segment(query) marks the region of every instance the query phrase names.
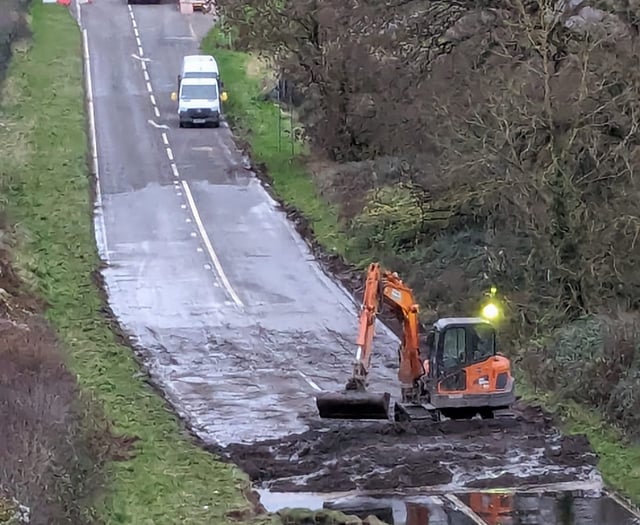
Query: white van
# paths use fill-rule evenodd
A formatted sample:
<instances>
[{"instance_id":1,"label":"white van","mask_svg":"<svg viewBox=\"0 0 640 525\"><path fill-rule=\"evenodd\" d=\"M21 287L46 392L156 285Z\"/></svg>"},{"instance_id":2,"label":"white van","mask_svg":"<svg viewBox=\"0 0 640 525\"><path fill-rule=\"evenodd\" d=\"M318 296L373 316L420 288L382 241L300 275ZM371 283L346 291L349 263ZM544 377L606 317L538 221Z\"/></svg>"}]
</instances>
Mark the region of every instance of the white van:
<instances>
[{"instance_id":1,"label":"white van","mask_svg":"<svg viewBox=\"0 0 640 525\"><path fill-rule=\"evenodd\" d=\"M181 128L186 124L196 124L207 125L212 124L216 127L220 126L222 95L222 85L217 63L212 55L188 55L183 58L181 71L178 77L178 94L177 92L179 124Z\"/></svg>"}]
</instances>

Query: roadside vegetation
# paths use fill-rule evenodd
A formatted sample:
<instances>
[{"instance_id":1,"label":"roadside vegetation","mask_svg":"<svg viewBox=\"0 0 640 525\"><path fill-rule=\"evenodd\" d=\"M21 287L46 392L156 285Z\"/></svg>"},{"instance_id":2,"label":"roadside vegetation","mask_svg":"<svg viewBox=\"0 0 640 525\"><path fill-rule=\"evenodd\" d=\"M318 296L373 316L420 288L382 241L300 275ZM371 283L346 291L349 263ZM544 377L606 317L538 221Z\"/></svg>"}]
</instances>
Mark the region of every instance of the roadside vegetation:
<instances>
[{"instance_id":1,"label":"roadside vegetation","mask_svg":"<svg viewBox=\"0 0 640 525\"><path fill-rule=\"evenodd\" d=\"M65 7L35 3L29 15L32 38L28 38L27 4L16 2L0 13L0 38L11 37L14 53L2 91L0 118L0 178L3 221L0 227L0 448L0 522L19 510L18 503L30 511L31 524L129 523L162 525L232 522L228 512L239 518L252 515L243 491L247 479L231 465L224 464L198 446L182 428L161 397L150 388L134 359L131 350L114 337L94 275L99 265L92 231L91 182L87 168L87 144L80 31Z\"/></svg>"},{"instance_id":2,"label":"roadside vegetation","mask_svg":"<svg viewBox=\"0 0 640 525\"><path fill-rule=\"evenodd\" d=\"M483 293L496 284L507 312L501 329L503 349L512 357L527 398L541 400L563 420L567 431L586 433L601 457L600 468L608 481L640 502L640 461L640 448L632 444L640 431L640 274L634 270L640 260L640 190L636 171L640 166L638 130L640 72L635 12L622 1L565 4L549 0L498 0L483 3L410 0L392 2L219 0L223 23L204 40L203 49L218 56L229 96L226 112L238 134L249 143L255 161L264 164L277 193L309 218L319 242L361 268L374 258L399 273L416 289L427 322L437 316L475 313ZM286 117L280 141L272 72L286 80L292 103L284 106L305 138L292 157Z\"/></svg>"}]
</instances>

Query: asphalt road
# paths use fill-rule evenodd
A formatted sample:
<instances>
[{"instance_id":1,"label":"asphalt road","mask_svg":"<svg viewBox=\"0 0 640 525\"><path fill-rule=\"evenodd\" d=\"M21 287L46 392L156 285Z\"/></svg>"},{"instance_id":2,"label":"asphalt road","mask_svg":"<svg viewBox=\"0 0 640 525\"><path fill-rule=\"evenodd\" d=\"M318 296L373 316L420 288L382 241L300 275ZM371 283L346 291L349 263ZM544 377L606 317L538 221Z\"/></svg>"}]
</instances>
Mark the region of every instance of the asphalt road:
<instances>
[{"instance_id":1,"label":"asphalt road","mask_svg":"<svg viewBox=\"0 0 640 525\"><path fill-rule=\"evenodd\" d=\"M100 190L96 222L101 254L108 264L103 272L111 306L125 331L135 339L155 381L198 435L210 443L246 442L305 430L308 418L317 419L314 395L320 390L340 390L350 371L357 326L357 306L343 289L323 273L312 254L247 166L226 125L218 129L179 129L175 104L171 101L182 56L198 52L198 40L212 24L212 18L201 14L181 15L173 5L127 6L125 0L101 0L82 5L82 22L87 31L95 112ZM387 330L380 330L374 380L396 394L394 361L398 342Z\"/></svg>"}]
</instances>

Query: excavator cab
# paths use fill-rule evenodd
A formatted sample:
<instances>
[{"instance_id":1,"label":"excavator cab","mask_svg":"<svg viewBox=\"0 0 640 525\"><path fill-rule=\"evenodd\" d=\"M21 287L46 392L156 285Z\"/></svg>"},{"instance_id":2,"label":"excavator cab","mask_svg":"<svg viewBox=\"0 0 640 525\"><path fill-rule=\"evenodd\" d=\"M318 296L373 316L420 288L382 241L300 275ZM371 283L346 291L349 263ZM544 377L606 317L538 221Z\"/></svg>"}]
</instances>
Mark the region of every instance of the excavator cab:
<instances>
[{"instance_id":1,"label":"excavator cab","mask_svg":"<svg viewBox=\"0 0 640 525\"><path fill-rule=\"evenodd\" d=\"M454 382L464 389L464 369L469 365L481 363L496 355L496 336L494 327L482 318L445 318L436 322L427 337L427 353L429 357L429 376L436 379L446 376L448 384Z\"/></svg>"},{"instance_id":2,"label":"excavator cab","mask_svg":"<svg viewBox=\"0 0 640 525\"><path fill-rule=\"evenodd\" d=\"M513 379L509 360L497 352L495 327L485 319L477 317L467 318L442 318L437 321L427 336L427 360L426 373L421 379L421 399L404 399L406 403L423 405L432 411L438 411L447 417L466 418L479 414L484 418L492 418L495 410L506 409L515 401Z\"/></svg>"}]
</instances>

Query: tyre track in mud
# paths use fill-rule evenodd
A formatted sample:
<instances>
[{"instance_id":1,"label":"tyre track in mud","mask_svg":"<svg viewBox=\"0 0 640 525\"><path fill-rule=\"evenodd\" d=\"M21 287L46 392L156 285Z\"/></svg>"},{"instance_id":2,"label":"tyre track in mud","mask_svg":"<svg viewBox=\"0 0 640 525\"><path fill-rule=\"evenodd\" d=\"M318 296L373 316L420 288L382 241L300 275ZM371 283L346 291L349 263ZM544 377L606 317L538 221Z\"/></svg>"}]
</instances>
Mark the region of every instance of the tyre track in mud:
<instances>
[{"instance_id":1,"label":"tyre track in mud","mask_svg":"<svg viewBox=\"0 0 640 525\"><path fill-rule=\"evenodd\" d=\"M99 5L83 6L83 17L90 20L89 34L100 82L96 82L98 141L104 185L105 240L109 236L109 267L103 272L112 309L137 346L154 382L207 447L240 465L255 481L276 490L383 490L434 485L515 484L590 479L595 459L587 443L578 438L562 438L542 411L520 406L516 420L427 423L405 428L389 423L319 421L309 379L325 390L341 389L350 369L350 348L357 324L354 309L346 305L341 289L315 273L314 264L278 214L285 212L325 270L358 296L362 277L337 256L326 256L314 240L311 228L294 209L265 202L255 177L225 130L178 130L169 97L181 55L197 52L185 29L184 18L167 5L130 9L137 45L125 25L129 23L126 4L113 0L106 0ZM175 181L176 173L185 178L200 211L202 226L220 256L220 262L240 299L241 311L228 301L191 225L183 193L185 186ZM395 394L396 341L382 333L377 340L380 349L375 369L376 390L388 388ZM122 123L132 119L138 140L129 142ZM169 162L163 155L171 142ZM117 45L108 46L117 32ZM264 182L263 170L253 167ZM135 70L143 64L144 76ZM154 95L149 106L147 90Z\"/></svg>"}]
</instances>

